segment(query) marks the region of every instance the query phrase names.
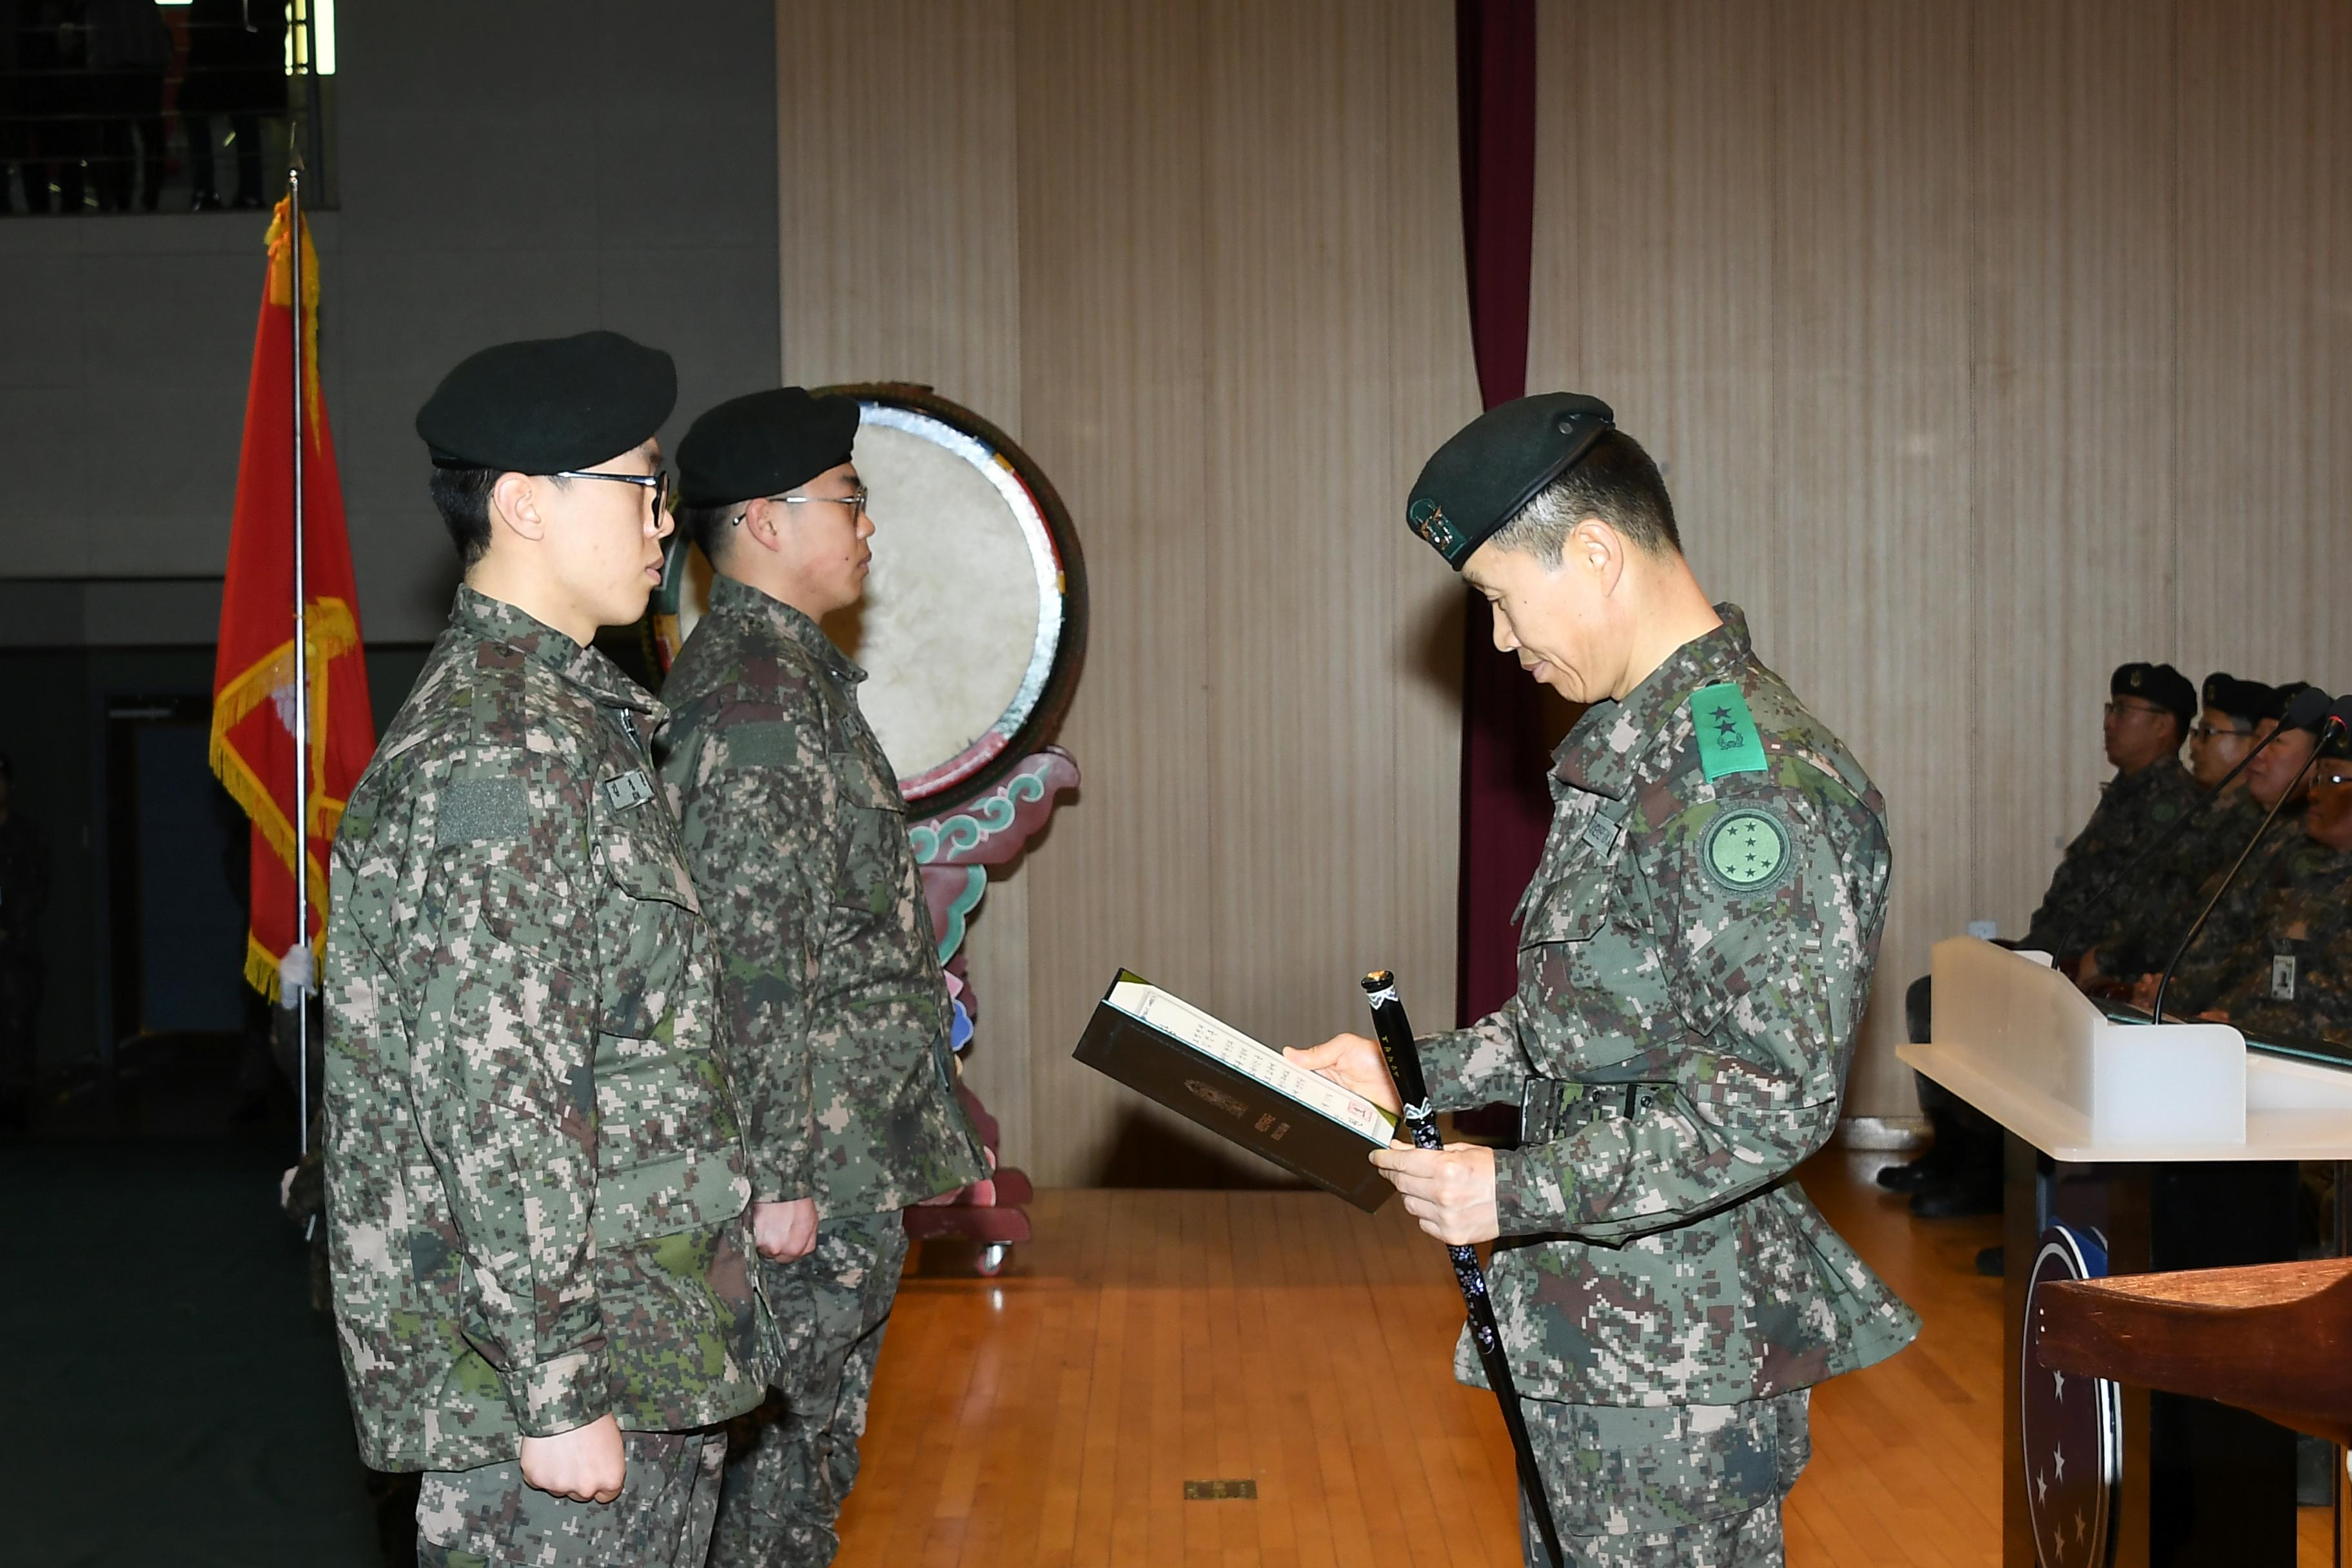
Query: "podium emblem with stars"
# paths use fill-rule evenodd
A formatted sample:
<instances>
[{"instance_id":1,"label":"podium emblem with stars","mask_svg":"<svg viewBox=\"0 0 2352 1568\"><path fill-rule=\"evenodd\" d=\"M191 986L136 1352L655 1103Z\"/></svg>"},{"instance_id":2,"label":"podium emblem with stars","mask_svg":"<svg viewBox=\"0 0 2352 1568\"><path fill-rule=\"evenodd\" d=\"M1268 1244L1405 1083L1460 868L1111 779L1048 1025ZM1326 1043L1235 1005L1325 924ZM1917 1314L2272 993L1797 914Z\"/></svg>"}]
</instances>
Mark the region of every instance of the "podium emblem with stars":
<instances>
[{"instance_id":1,"label":"podium emblem with stars","mask_svg":"<svg viewBox=\"0 0 2352 1568\"><path fill-rule=\"evenodd\" d=\"M2112 1381L2071 1375L2042 1365L2037 1353L2040 1320L2033 1295L2044 1281L2095 1279L2108 1273L2105 1247L2095 1236L2056 1223L2042 1235L2027 1285L2021 1407L2028 1510L2041 1568L2105 1568L2114 1542L2113 1513L2121 1452L2118 1386Z\"/></svg>"}]
</instances>

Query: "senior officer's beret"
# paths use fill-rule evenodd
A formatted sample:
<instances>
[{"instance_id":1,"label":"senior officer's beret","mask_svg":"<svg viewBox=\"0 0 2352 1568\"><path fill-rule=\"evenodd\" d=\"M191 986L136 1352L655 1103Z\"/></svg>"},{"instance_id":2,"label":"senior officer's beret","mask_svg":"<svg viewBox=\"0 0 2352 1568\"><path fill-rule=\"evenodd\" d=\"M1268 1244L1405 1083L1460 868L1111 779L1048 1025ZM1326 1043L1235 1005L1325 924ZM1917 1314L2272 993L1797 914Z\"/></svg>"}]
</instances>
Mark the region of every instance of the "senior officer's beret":
<instances>
[{"instance_id":1,"label":"senior officer's beret","mask_svg":"<svg viewBox=\"0 0 2352 1568\"><path fill-rule=\"evenodd\" d=\"M691 506L722 506L760 497L782 494L850 459L861 413L857 400L845 395L816 396L795 385L736 397L705 412L690 427L677 447L681 503Z\"/></svg>"},{"instance_id":2,"label":"senior officer's beret","mask_svg":"<svg viewBox=\"0 0 2352 1568\"><path fill-rule=\"evenodd\" d=\"M1571 393L1551 393L1514 400L1487 411L1448 439L1424 465L1411 491L1407 510L1408 526L1458 571L1480 543L1516 517L1540 490L1581 459L1613 426L1612 409L1596 398Z\"/></svg>"},{"instance_id":3,"label":"senior officer's beret","mask_svg":"<svg viewBox=\"0 0 2352 1568\"><path fill-rule=\"evenodd\" d=\"M2264 717L2276 717L2278 698L2268 685L2216 671L2207 676L2201 689L2201 706L2249 725Z\"/></svg>"},{"instance_id":4,"label":"senior officer's beret","mask_svg":"<svg viewBox=\"0 0 2352 1568\"><path fill-rule=\"evenodd\" d=\"M596 331L564 338L509 342L478 351L448 373L416 416L415 426L437 466L542 474L588 468L632 450L653 437L676 406L676 368L670 355L611 331Z\"/></svg>"},{"instance_id":5,"label":"senior officer's beret","mask_svg":"<svg viewBox=\"0 0 2352 1568\"><path fill-rule=\"evenodd\" d=\"M2130 697L2157 704L2175 714L2184 734L2199 707L2197 689L2187 679L2171 665L2139 662L2118 666L2111 679L2111 697Z\"/></svg>"}]
</instances>

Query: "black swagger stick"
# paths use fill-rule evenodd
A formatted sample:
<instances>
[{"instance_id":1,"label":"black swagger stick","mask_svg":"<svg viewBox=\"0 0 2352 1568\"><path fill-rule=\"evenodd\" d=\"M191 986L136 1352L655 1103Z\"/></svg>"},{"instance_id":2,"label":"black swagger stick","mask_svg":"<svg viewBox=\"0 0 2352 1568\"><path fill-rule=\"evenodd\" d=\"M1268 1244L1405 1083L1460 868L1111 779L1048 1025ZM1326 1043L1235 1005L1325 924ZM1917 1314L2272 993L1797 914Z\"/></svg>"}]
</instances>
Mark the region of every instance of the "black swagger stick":
<instances>
[{"instance_id":1,"label":"black swagger stick","mask_svg":"<svg viewBox=\"0 0 2352 1568\"><path fill-rule=\"evenodd\" d=\"M1472 1246L1450 1246L1447 1250L1467 1311L1469 1331L1491 1389L1497 1399L1516 1455L1522 1492L1529 1503L1553 1568L1563 1568L1564 1558L1506 1355L1483 1270ZM1437 1151L1442 1145L1412 1033L1391 972L1384 969L1369 973L1361 982L1371 1010L1378 1044L1401 1100L1402 1122L1416 1148Z\"/></svg>"}]
</instances>

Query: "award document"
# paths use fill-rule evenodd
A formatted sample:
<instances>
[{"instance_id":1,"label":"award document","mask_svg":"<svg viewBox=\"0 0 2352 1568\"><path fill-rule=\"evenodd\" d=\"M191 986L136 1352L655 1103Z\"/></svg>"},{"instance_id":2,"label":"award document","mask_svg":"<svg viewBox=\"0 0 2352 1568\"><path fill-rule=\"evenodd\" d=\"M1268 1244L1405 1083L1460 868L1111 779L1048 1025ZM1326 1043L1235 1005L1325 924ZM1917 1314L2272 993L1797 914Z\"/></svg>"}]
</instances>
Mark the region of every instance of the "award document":
<instances>
[{"instance_id":1,"label":"award document","mask_svg":"<svg viewBox=\"0 0 2352 1568\"><path fill-rule=\"evenodd\" d=\"M1293 1066L1279 1053L1123 969L1097 1007L1074 1054L1076 1058L1213 1132L1370 1213L1395 1190L1365 1158L1370 1151L1389 1144L1396 1121L1388 1112L1328 1079Z\"/></svg>"}]
</instances>

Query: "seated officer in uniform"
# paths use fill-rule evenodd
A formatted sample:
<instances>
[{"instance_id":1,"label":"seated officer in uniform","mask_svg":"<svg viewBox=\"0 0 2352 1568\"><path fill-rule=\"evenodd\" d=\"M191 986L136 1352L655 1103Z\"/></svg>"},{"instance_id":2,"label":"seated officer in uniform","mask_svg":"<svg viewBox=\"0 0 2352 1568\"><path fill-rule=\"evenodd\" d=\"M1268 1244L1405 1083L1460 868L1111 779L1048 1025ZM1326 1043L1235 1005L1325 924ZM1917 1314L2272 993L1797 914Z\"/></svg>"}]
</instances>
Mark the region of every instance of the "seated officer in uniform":
<instances>
[{"instance_id":1,"label":"seated officer in uniform","mask_svg":"<svg viewBox=\"0 0 2352 1568\"><path fill-rule=\"evenodd\" d=\"M2305 1037L2352 1045L2352 738L2329 742L2313 775L2303 826L2306 839L2335 857L2333 873L2324 869L2283 893L2264 909L2265 940L2242 953L2207 1016L2229 1021L2253 1038Z\"/></svg>"},{"instance_id":2,"label":"seated officer in uniform","mask_svg":"<svg viewBox=\"0 0 2352 1568\"><path fill-rule=\"evenodd\" d=\"M2220 978L2214 967L2232 963L2235 954L2262 939L2260 889L2276 877L2294 873L2278 864L2284 858L2308 855L2309 843L2300 831L2313 760L2324 718L2282 728L2283 718L2272 717L2257 724L2257 741L2270 740L2243 773L2252 805L2259 809L2221 863L2186 903L2173 942L2145 952L2146 970L2130 980L2131 998L2140 1005L2151 1005L2160 973L2200 912L2228 885L2228 892L2213 909L2187 953L2166 1002L2168 1012L2177 1012L2191 994L2210 995ZM2301 682L2278 689L2281 709L2305 687ZM2259 839L2253 837L2261 821L2275 806L2278 814ZM2231 880L2230 870L2252 843L2243 868Z\"/></svg>"},{"instance_id":3,"label":"seated officer in uniform","mask_svg":"<svg viewBox=\"0 0 2352 1568\"><path fill-rule=\"evenodd\" d=\"M2130 902L2143 870L2135 863L2143 851L2190 808L2200 791L2178 757L2198 704L2196 689L2169 664L2130 663L2115 669L2102 721L2105 758L2117 771L2082 831L2070 842L2019 947L2048 952L2071 973L2120 903ZM1998 1128L1923 1076L1917 1079L1920 1104L1935 1132L1930 1152L1907 1163L1888 1166L1877 1174L1881 1185L1912 1193L1911 1212L1922 1217L1956 1217L2000 1211L2001 1142ZM1920 977L1906 997L1915 1039L1925 1034L1932 1007L1929 977Z\"/></svg>"},{"instance_id":4,"label":"seated officer in uniform","mask_svg":"<svg viewBox=\"0 0 2352 1568\"><path fill-rule=\"evenodd\" d=\"M2130 885L2100 901L2114 905L2104 933L2078 963L2077 977L2086 990L2097 991L2162 964L2200 907L2195 895L2216 872L2225 869L2255 832L2268 805L2255 798L2243 773L2221 784L2244 759L2280 715L2280 693L2273 687L2217 672L2208 677L2202 689L2203 707L2190 731L2190 773L2201 790L2222 789L2194 818L2151 850L2126 879Z\"/></svg>"}]
</instances>

